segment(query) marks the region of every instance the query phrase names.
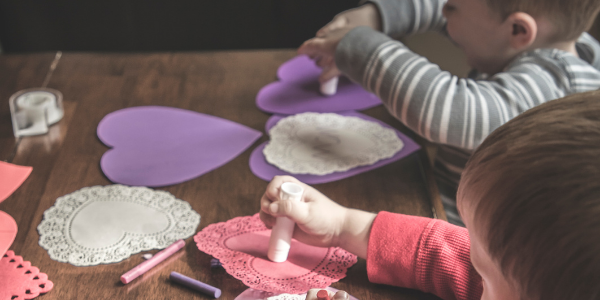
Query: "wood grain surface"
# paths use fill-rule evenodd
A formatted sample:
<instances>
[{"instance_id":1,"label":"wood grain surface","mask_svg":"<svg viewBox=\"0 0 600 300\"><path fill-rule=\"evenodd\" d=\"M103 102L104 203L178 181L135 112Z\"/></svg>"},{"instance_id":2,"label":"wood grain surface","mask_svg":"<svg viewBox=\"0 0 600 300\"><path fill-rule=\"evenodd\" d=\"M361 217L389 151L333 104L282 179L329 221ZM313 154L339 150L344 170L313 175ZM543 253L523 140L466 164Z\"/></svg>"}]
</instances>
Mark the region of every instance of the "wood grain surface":
<instances>
[{"instance_id":1,"label":"wood grain surface","mask_svg":"<svg viewBox=\"0 0 600 300\"><path fill-rule=\"evenodd\" d=\"M141 253L119 263L87 267L78 267L50 259L46 251L38 245L39 236L36 227L41 222L43 212L53 205L57 198L87 186L111 184L99 167L100 158L107 149L96 136L97 125L106 114L127 107L146 105L159 105L177 107L213 115L240 123L262 132L269 115L258 110L255 105L255 97L260 88L275 80L277 66L296 55L294 50L126 54L63 53L55 70L49 79L47 87L61 91L64 95L65 117L45 135L14 140L8 109L8 97L21 89L41 86L56 53L0 56L0 95L4 104L0 107L0 159L20 165L34 166L32 174L16 192L0 205L0 209L14 217L19 226L19 233L11 249L48 275L55 285L54 289L38 299L208 299L208 297L169 282L168 273L176 271L220 288L224 292L220 299L232 299L248 288L223 270L210 268L210 256L198 250L191 237L183 250L128 285L123 285L119 280L120 275L142 262ZM369 172L331 183L315 185L318 190L343 205L375 212L383 210L414 215L445 218L431 175L430 165L425 150L420 150L401 160ZM259 212L259 199L268 183L252 174L248 166L249 155L255 147L268 139L264 134L254 145L227 164L204 175L180 184L161 188L188 202L202 217L198 231L210 224ZM374 284L368 281L365 260L360 261L348 271L348 276L332 286L347 291L360 299L438 299L433 296L416 291ZM363 112L397 128L419 142L424 143L380 106Z\"/></svg>"}]
</instances>

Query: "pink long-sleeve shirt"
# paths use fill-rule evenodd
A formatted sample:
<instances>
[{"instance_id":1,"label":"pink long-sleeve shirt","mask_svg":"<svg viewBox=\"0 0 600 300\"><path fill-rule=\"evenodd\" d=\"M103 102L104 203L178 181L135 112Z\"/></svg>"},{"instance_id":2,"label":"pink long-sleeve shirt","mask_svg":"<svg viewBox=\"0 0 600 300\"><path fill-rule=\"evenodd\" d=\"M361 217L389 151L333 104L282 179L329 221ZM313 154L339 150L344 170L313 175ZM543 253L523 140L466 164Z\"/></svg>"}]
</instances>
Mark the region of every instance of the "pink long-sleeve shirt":
<instances>
[{"instance_id":1,"label":"pink long-sleeve shirt","mask_svg":"<svg viewBox=\"0 0 600 300\"><path fill-rule=\"evenodd\" d=\"M382 212L377 215L372 227L368 244L367 265L368 278L371 282L415 289L434 294L445 300L455 299L466 300L480 300L482 293L482 279L472 266L470 259L470 242L468 231L464 228L452 225L444 221L420 217Z\"/></svg>"}]
</instances>

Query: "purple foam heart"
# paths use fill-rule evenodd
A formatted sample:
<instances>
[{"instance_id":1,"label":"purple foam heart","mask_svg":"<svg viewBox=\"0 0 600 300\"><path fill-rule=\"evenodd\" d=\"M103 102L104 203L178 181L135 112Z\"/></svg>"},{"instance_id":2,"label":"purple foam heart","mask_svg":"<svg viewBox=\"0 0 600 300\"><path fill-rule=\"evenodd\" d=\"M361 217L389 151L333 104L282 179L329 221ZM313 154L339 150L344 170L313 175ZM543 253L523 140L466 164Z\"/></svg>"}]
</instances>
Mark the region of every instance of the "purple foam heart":
<instances>
[{"instance_id":1,"label":"purple foam heart","mask_svg":"<svg viewBox=\"0 0 600 300\"><path fill-rule=\"evenodd\" d=\"M269 181L276 175L290 175L307 184L319 184L339 180L378 168L398 160L412 153L421 147L399 131L379 120L354 111L338 112L338 114L345 116L354 116L366 120L375 122L387 128L393 129L404 144L403 148L390 158L378 161L374 164L366 166L357 167L343 172L336 172L324 175L294 174L286 172L267 162L263 153L264 148L268 142L263 143L253 150L251 155L249 164L252 171L255 175L264 180ZM286 116L274 115L266 122L266 133L280 120Z\"/></svg>"},{"instance_id":2,"label":"purple foam heart","mask_svg":"<svg viewBox=\"0 0 600 300\"><path fill-rule=\"evenodd\" d=\"M366 91L360 86L343 77L339 79L337 93L332 96L324 96L319 91L320 86L318 80L321 70L308 56L298 56L281 65L277 72L280 81L269 84L260 90L256 99L257 107L266 112L288 115L306 112L335 112L351 110L361 110L380 105L381 101L373 94Z\"/></svg>"},{"instance_id":3,"label":"purple foam heart","mask_svg":"<svg viewBox=\"0 0 600 300\"><path fill-rule=\"evenodd\" d=\"M110 113L101 120L97 129L97 135L103 143L112 148L103 155L100 164L105 175L113 182L135 186L148 186L153 187L170 185L180 183L202 175L228 162L240 154L257 140L262 134L255 130L231 121L192 111L170 107L150 106L143 106L123 109Z\"/></svg>"}]
</instances>

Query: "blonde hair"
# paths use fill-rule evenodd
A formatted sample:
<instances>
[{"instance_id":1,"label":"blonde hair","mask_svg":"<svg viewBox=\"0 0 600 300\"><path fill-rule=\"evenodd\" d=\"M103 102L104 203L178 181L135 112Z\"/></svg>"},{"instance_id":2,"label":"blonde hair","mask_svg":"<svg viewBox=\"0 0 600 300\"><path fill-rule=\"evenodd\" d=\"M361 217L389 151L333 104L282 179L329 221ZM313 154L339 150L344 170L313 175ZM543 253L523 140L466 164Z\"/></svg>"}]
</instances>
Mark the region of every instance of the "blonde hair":
<instances>
[{"instance_id":1,"label":"blonde hair","mask_svg":"<svg viewBox=\"0 0 600 300\"><path fill-rule=\"evenodd\" d=\"M492 10L498 12L502 19L506 19L510 14L517 12L523 12L529 14L534 17L544 16L555 25L556 32L554 36L555 42L576 40L583 32L589 30L593 24L595 18L600 10L600 0L495 0L485 0Z\"/></svg>"},{"instance_id":2,"label":"blonde hair","mask_svg":"<svg viewBox=\"0 0 600 300\"><path fill-rule=\"evenodd\" d=\"M486 242L488 253L499 265L504 275L518 286L524 299L547 300L582 299L600 299L600 99L600 91L572 95L543 104L525 112L497 129L483 142L470 159L463 174L458 193L459 200L474 208L474 224Z\"/></svg>"}]
</instances>

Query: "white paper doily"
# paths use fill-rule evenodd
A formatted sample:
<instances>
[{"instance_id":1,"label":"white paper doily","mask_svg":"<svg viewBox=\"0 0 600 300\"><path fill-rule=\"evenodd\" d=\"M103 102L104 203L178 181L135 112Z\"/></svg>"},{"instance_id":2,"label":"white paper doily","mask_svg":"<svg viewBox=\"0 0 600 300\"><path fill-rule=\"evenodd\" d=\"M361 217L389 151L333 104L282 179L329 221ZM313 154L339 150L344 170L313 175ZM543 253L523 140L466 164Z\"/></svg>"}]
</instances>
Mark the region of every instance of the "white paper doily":
<instances>
[{"instance_id":1,"label":"white paper doily","mask_svg":"<svg viewBox=\"0 0 600 300\"><path fill-rule=\"evenodd\" d=\"M360 166L370 165L380 160L389 158L402 149L404 145L393 129L383 127L378 123L351 116L343 116L333 113L303 113L281 119L270 131L270 141L265 147L263 152L268 162L289 173L298 174L324 175L335 172L342 172Z\"/></svg>"},{"instance_id":2,"label":"white paper doily","mask_svg":"<svg viewBox=\"0 0 600 300\"><path fill-rule=\"evenodd\" d=\"M163 191L157 191L144 187L130 187L116 184L114 185L87 187L58 198L55 204L44 212L44 218L37 228L40 235L39 245L47 250L52 259L62 262L67 262L77 266L88 266L122 261L133 254L148 250L165 248L177 240L192 236L200 222L200 215L194 211L187 202L177 199L170 193Z\"/></svg>"}]
</instances>

